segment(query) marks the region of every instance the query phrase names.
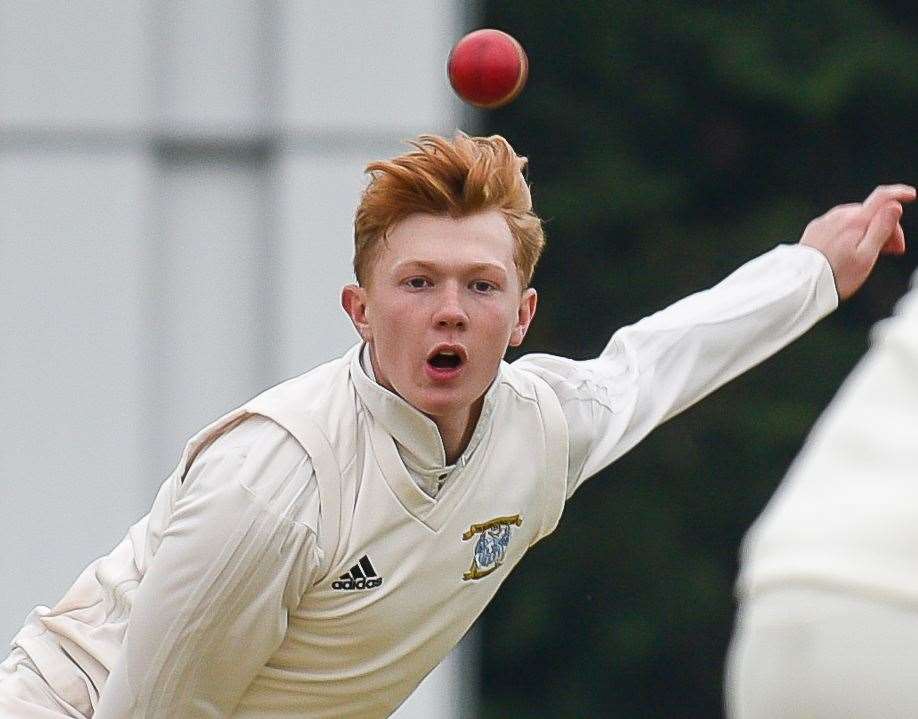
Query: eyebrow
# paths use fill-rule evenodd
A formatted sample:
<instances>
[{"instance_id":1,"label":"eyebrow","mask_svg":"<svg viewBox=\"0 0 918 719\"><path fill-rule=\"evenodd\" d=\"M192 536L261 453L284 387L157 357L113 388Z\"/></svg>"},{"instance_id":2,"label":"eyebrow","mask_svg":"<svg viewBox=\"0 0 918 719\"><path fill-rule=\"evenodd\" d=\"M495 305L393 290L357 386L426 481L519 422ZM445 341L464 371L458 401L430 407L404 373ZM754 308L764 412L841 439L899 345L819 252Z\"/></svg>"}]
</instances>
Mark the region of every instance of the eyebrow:
<instances>
[{"instance_id":1,"label":"eyebrow","mask_svg":"<svg viewBox=\"0 0 918 719\"><path fill-rule=\"evenodd\" d=\"M424 271L436 272L443 271L444 265L439 264L422 260L405 260L398 263L393 267L393 271L397 273L410 268L417 268ZM498 272L503 276L507 276L507 271L501 264L494 262L477 262L462 266L462 271L469 273L474 273L489 270Z\"/></svg>"}]
</instances>

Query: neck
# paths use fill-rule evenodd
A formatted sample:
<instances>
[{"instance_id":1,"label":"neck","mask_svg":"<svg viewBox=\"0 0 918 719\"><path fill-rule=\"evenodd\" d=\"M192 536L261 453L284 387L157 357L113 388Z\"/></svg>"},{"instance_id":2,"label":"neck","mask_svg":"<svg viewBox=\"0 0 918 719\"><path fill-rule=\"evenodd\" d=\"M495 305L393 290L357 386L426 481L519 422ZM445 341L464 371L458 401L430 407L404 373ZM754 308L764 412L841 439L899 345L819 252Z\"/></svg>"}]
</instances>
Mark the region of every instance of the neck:
<instances>
[{"instance_id":1,"label":"neck","mask_svg":"<svg viewBox=\"0 0 918 719\"><path fill-rule=\"evenodd\" d=\"M443 443L447 464L452 464L456 462L469 444L483 406L483 398L479 398L462 416L434 417L429 417L437 426Z\"/></svg>"}]
</instances>

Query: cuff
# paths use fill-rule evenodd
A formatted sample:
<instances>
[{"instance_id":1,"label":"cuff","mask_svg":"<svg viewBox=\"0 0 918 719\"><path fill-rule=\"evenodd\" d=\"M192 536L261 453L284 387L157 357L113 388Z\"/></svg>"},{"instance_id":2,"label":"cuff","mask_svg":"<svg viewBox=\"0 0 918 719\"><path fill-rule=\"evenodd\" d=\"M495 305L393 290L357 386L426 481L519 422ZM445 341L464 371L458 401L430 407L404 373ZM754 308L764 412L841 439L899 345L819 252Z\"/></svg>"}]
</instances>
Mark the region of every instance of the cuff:
<instances>
[{"instance_id":1,"label":"cuff","mask_svg":"<svg viewBox=\"0 0 918 719\"><path fill-rule=\"evenodd\" d=\"M801 266L811 271L816 275L815 288L815 302L821 318L836 310L840 302L831 265L826 257L819 249L798 243L791 245L784 245L788 250L800 256Z\"/></svg>"}]
</instances>

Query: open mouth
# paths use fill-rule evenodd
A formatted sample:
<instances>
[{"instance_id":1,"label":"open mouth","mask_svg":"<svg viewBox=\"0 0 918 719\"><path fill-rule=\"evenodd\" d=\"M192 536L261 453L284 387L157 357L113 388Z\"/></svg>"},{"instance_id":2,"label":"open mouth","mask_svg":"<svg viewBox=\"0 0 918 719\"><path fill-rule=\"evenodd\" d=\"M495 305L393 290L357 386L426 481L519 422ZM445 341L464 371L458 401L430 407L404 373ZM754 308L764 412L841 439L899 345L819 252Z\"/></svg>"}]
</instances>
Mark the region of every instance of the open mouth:
<instances>
[{"instance_id":1,"label":"open mouth","mask_svg":"<svg viewBox=\"0 0 918 719\"><path fill-rule=\"evenodd\" d=\"M438 352L428 359L428 361L431 366L438 369L457 369L462 363L462 359L458 354L451 352Z\"/></svg>"},{"instance_id":2,"label":"open mouth","mask_svg":"<svg viewBox=\"0 0 918 719\"><path fill-rule=\"evenodd\" d=\"M443 343L434 348L427 359L427 371L432 378L439 380L445 380L455 378L461 371L467 359L466 351L462 346Z\"/></svg>"}]
</instances>

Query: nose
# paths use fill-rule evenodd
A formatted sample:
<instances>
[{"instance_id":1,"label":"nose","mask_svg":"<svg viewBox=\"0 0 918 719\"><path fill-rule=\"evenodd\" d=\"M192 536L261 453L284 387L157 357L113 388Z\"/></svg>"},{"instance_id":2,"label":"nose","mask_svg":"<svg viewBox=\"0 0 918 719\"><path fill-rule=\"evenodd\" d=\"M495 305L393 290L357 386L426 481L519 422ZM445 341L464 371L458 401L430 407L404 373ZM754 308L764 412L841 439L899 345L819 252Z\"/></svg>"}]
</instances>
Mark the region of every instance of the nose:
<instances>
[{"instance_id":1,"label":"nose","mask_svg":"<svg viewBox=\"0 0 918 719\"><path fill-rule=\"evenodd\" d=\"M438 300L438 304L433 317L435 324L439 327L464 329L468 323L468 316L463 306L459 288L454 285L450 284L443 287Z\"/></svg>"}]
</instances>

